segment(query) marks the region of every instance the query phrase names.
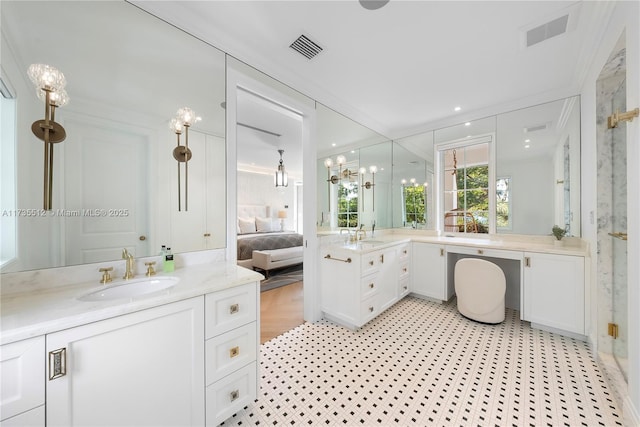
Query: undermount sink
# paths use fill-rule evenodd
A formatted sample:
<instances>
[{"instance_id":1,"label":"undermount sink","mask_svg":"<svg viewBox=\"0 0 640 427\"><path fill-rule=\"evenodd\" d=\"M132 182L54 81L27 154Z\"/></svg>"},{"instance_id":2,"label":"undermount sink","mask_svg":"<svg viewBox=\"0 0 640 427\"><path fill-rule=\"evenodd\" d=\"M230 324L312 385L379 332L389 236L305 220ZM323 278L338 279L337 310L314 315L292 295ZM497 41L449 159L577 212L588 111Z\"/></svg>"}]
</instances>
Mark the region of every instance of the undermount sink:
<instances>
[{"instance_id":1,"label":"undermount sink","mask_svg":"<svg viewBox=\"0 0 640 427\"><path fill-rule=\"evenodd\" d=\"M374 240L361 240L356 244L362 248L370 248L383 244L388 243L384 241Z\"/></svg>"},{"instance_id":2,"label":"undermount sink","mask_svg":"<svg viewBox=\"0 0 640 427\"><path fill-rule=\"evenodd\" d=\"M128 281L104 287L76 298L81 301L102 301L127 298L133 298L151 294L168 289L176 285L180 279L176 277L159 276L161 277L153 277L128 280Z\"/></svg>"}]
</instances>

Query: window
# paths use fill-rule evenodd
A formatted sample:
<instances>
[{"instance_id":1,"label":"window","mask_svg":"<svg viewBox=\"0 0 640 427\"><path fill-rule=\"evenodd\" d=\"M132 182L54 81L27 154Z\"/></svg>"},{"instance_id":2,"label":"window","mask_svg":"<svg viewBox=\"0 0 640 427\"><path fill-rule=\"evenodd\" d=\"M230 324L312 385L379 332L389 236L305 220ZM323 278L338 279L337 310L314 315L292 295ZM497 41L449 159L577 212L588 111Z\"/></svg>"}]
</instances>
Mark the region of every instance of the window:
<instances>
[{"instance_id":1,"label":"window","mask_svg":"<svg viewBox=\"0 0 640 427\"><path fill-rule=\"evenodd\" d=\"M417 184L414 179L410 184L403 183L403 189L402 193L404 212L404 225L410 225L415 228L418 225L426 223L426 213L425 188L424 184Z\"/></svg>"},{"instance_id":2,"label":"window","mask_svg":"<svg viewBox=\"0 0 640 427\"><path fill-rule=\"evenodd\" d=\"M511 218L510 180L512 179L509 177L503 177L496 180L496 227L503 229L512 229Z\"/></svg>"},{"instance_id":3,"label":"window","mask_svg":"<svg viewBox=\"0 0 640 427\"><path fill-rule=\"evenodd\" d=\"M338 227L358 227L358 191L359 187L357 182L351 182L347 180L338 183L338 207L337 211Z\"/></svg>"},{"instance_id":4,"label":"window","mask_svg":"<svg viewBox=\"0 0 640 427\"><path fill-rule=\"evenodd\" d=\"M491 197L495 192L495 188L490 188L489 184L492 172L490 166L492 136L483 136L475 139L442 144L438 148L441 166L441 185L442 203L441 213L442 227L445 232L476 233L489 233L492 226L490 219L490 212L494 212L495 204Z\"/></svg>"}]
</instances>

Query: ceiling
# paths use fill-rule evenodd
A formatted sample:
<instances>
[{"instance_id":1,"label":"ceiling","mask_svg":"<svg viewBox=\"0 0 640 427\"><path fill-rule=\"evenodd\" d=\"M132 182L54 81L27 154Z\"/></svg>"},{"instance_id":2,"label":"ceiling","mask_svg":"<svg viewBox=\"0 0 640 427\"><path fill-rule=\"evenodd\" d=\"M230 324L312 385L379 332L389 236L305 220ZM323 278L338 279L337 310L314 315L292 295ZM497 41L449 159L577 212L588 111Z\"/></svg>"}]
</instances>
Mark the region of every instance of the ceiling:
<instances>
[{"instance_id":1,"label":"ceiling","mask_svg":"<svg viewBox=\"0 0 640 427\"><path fill-rule=\"evenodd\" d=\"M579 1L391 1L379 10L366 10L355 0L321 1L149 1L134 1L139 6L379 133L391 138L409 135L460 118L458 122L487 111L500 112L531 104L577 94L586 68L607 17L608 2ZM568 13L567 32L527 48L524 42L526 31ZM323 51L310 61L288 46L302 33L321 46ZM462 107L460 112L453 112L456 106Z\"/></svg>"}]
</instances>

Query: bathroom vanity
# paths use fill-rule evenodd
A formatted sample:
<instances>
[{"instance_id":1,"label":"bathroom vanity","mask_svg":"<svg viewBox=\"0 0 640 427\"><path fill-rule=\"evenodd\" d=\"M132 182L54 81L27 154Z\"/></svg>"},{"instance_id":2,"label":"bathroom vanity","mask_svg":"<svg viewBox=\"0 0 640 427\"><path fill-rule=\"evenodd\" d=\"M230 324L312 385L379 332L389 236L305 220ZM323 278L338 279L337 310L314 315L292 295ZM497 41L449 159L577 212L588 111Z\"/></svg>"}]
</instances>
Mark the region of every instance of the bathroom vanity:
<instances>
[{"instance_id":1,"label":"bathroom vanity","mask_svg":"<svg viewBox=\"0 0 640 427\"><path fill-rule=\"evenodd\" d=\"M107 287L95 283L56 287L2 296L2 335L0 359L2 395L0 424L4 427L18 425L52 426L89 425L97 421L105 425L216 425L256 399L258 375L257 358L259 346L259 274L227 263L217 263L176 270L170 276L180 279L173 287L140 296L90 301L82 299L98 290L120 285L121 281Z\"/></svg>"},{"instance_id":2,"label":"bathroom vanity","mask_svg":"<svg viewBox=\"0 0 640 427\"><path fill-rule=\"evenodd\" d=\"M389 233L372 242L365 239L357 243L345 244L335 238L328 237L320 246L320 281L323 313L325 317L350 328L359 328L408 294L440 302L451 300L455 293L453 271L456 261L461 258L474 257L486 259L499 265L507 279L506 305L520 312L521 319L530 322L534 328L543 329L584 340L587 333L585 307L588 303L585 289L587 249L578 240L574 246L555 247L549 237L540 237L520 240L516 238L462 237L431 236L423 234Z\"/></svg>"}]
</instances>

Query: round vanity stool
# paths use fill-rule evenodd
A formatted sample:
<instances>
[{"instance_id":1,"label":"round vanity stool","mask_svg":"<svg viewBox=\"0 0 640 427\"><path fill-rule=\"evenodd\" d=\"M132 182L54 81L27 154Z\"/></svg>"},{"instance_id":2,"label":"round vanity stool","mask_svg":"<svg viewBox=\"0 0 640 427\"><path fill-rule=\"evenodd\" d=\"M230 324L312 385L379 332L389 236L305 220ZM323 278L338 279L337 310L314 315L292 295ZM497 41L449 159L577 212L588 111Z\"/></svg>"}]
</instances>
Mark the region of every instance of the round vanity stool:
<instances>
[{"instance_id":1,"label":"round vanity stool","mask_svg":"<svg viewBox=\"0 0 640 427\"><path fill-rule=\"evenodd\" d=\"M504 273L500 267L490 261L474 258L464 258L457 261L455 265L454 274L455 291L457 296L457 308L462 315L472 320L485 323L496 324L503 322L505 318L505 307L506 279Z\"/></svg>"}]
</instances>

